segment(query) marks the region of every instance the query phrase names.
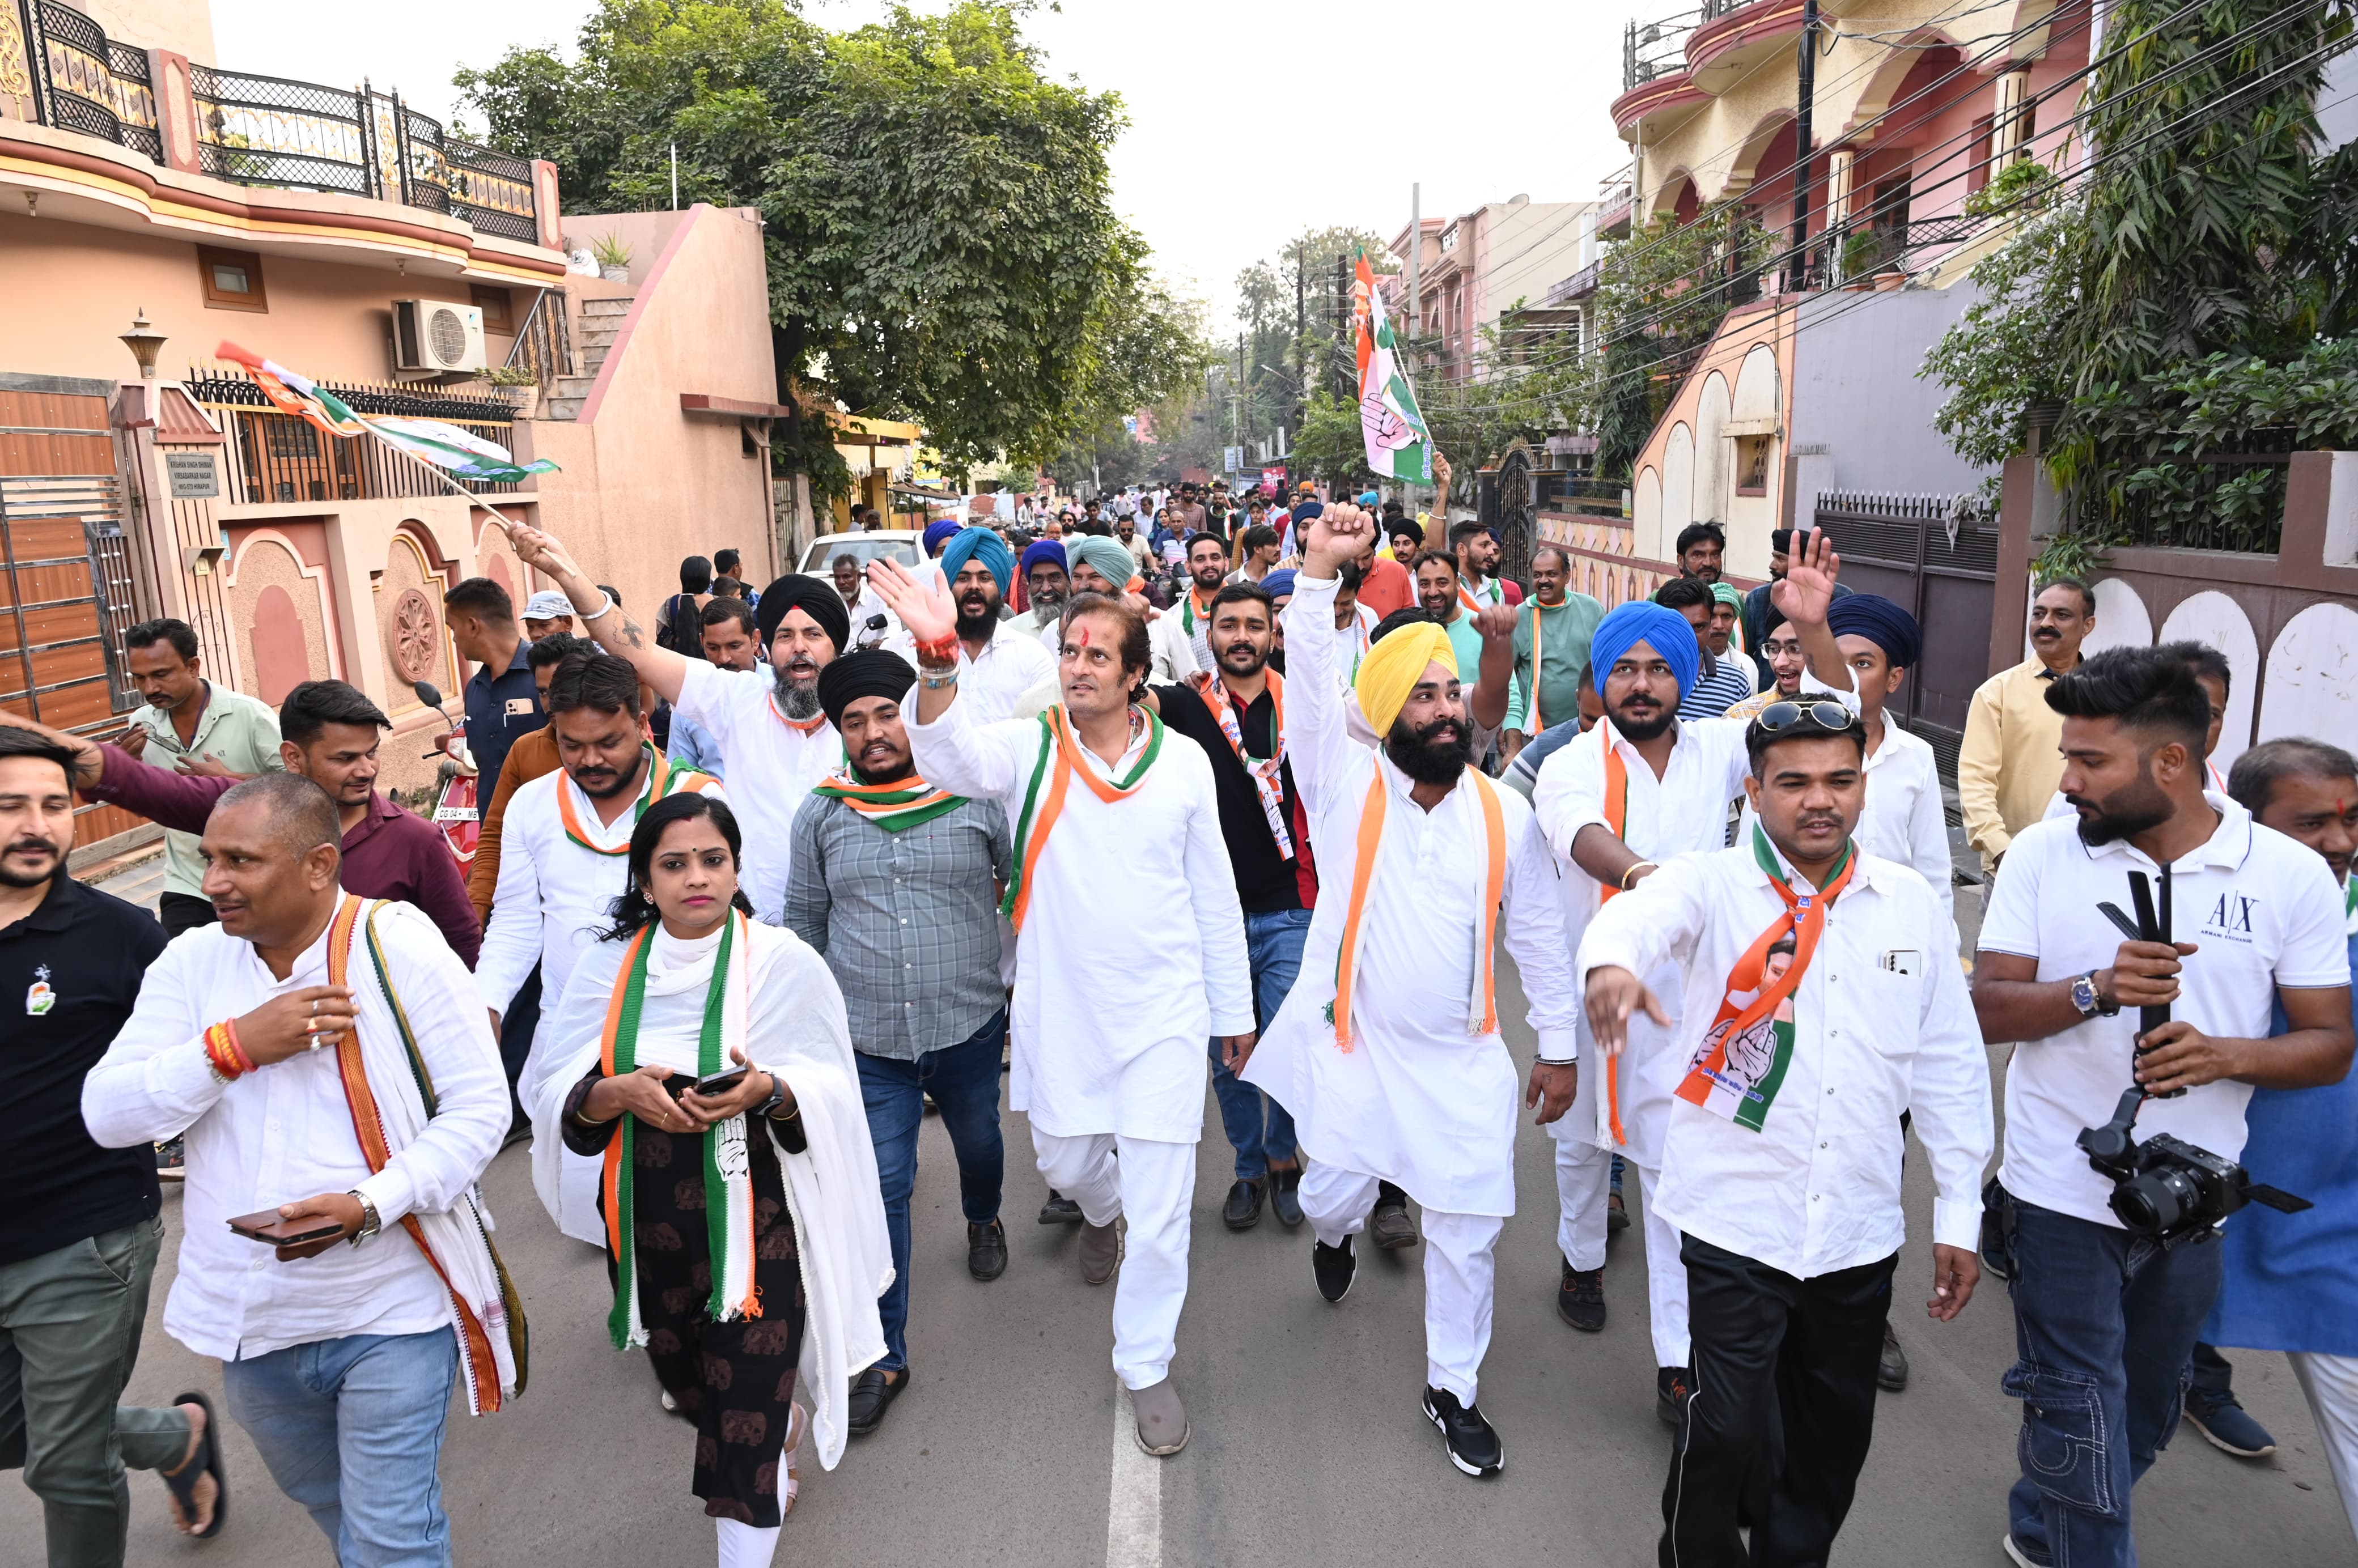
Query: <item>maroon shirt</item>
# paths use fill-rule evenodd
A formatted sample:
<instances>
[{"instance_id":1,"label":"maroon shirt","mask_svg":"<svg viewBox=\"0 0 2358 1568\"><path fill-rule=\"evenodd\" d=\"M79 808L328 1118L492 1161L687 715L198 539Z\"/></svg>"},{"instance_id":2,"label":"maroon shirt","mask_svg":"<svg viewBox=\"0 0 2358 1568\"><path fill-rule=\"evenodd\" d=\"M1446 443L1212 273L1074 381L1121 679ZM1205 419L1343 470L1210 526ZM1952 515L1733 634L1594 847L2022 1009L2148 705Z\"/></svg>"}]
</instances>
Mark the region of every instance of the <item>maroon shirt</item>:
<instances>
[{"instance_id":1,"label":"maroon shirt","mask_svg":"<svg viewBox=\"0 0 2358 1568\"><path fill-rule=\"evenodd\" d=\"M373 793L368 816L342 835L341 881L347 891L363 897L398 900L416 906L441 929L451 947L472 970L478 958L482 931L457 863L441 832L379 793ZM171 829L200 834L216 802L240 780L184 774L148 764L111 744L104 744L102 779L84 792L91 798L123 806Z\"/></svg>"}]
</instances>

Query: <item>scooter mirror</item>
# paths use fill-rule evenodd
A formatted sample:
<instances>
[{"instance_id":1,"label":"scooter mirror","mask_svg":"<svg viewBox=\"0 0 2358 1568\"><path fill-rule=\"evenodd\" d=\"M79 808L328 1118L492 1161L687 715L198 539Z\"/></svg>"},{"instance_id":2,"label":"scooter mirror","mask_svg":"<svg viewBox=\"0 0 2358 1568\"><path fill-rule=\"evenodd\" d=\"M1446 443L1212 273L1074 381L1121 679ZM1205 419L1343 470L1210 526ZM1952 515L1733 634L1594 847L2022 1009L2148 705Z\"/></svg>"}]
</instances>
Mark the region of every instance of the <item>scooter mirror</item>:
<instances>
[{"instance_id":1,"label":"scooter mirror","mask_svg":"<svg viewBox=\"0 0 2358 1568\"><path fill-rule=\"evenodd\" d=\"M412 690L421 703L438 708L441 707L443 698L438 688L429 682L419 680L412 683Z\"/></svg>"}]
</instances>

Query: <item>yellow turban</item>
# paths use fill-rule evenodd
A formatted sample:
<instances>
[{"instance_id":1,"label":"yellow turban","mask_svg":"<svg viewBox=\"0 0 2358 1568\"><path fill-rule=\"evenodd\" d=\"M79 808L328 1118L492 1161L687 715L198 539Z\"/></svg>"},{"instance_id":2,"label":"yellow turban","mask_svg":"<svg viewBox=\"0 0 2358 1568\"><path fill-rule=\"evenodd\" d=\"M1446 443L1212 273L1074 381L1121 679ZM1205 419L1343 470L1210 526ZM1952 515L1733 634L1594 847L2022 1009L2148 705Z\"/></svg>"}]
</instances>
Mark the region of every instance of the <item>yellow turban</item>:
<instances>
[{"instance_id":1,"label":"yellow turban","mask_svg":"<svg viewBox=\"0 0 2358 1568\"><path fill-rule=\"evenodd\" d=\"M1364 716L1379 737L1389 733L1407 698L1430 665L1437 662L1453 676L1460 675L1453 645L1446 631L1436 622L1420 622L1398 627L1373 644L1361 660L1354 681L1357 699Z\"/></svg>"}]
</instances>

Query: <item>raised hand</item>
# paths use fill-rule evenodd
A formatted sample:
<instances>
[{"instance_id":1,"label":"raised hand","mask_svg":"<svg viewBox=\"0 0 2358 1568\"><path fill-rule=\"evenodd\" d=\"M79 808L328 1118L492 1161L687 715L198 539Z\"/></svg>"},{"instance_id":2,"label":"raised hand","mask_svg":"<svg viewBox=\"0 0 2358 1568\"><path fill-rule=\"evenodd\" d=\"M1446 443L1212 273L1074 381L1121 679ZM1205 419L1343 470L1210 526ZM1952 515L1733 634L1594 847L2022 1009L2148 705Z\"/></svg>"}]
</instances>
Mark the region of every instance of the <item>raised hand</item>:
<instances>
[{"instance_id":1,"label":"raised hand","mask_svg":"<svg viewBox=\"0 0 2358 1568\"><path fill-rule=\"evenodd\" d=\"M1341 564L1356 559L1372 542L1374 524L1370 515L1351 503L1334 503L1296 531L1306 571L1314 578L1330 579L1337 576Z\"/></svg>"},{"instance_id":2,"label":"raised hand","mask_svg":"<svg viewBox=\"0 0 2358 1568\"><path fill-rule=\"evenodd\" d=\"M1777 609L1799 629L1823 625L1839 576L1840 558L1823 530L1811 530L1808 546L1791 556L1785 579L1771 586L1771 599Z\"/></svg>"},{"instance_id":3,"label":"raised hand","mask_svg":"<svg viewBox=\"0 0 2358 1568\"><path fill-rule=\"evenodd\" d=\"M1486 642L1502 639L1512 640L1519 620L1519 607L1502 603L1480 607L1473 616L1474 626Z\"/></svg>"},{"instance_id":4,"label":"raised hand","mask_svg":"<svg viewBox=\"0 0 2358 1568\"><path fill-rule=\"evenodd\" d=\"M922 579L896 559L882 556L869 563L867 579L917 644L936 643L955 633L957 607L938 574L929 574Z\"/></svg>"}]
</instances>

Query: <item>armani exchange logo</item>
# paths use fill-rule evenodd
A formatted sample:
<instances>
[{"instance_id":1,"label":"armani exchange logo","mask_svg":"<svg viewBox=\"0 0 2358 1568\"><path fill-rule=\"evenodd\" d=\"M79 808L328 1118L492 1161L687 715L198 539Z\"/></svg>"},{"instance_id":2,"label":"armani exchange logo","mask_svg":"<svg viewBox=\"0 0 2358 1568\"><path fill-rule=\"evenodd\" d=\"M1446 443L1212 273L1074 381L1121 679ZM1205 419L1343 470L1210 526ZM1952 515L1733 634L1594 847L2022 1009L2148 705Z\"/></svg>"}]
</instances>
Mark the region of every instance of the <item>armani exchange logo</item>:
<instances>
[{"instance_id":1,"label":"armani exchange logo","mask_svg":"<svg viewBox=\"0 0 2358 1568\"><path fill-rule=\"evenodd\" d=\"M2231 890L2222 894L2213 904L2201 927L2201 935L2247 944L2253 941L2253 919L2258 900Z\"/></svg>"}]
</instances>

